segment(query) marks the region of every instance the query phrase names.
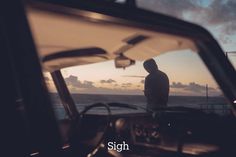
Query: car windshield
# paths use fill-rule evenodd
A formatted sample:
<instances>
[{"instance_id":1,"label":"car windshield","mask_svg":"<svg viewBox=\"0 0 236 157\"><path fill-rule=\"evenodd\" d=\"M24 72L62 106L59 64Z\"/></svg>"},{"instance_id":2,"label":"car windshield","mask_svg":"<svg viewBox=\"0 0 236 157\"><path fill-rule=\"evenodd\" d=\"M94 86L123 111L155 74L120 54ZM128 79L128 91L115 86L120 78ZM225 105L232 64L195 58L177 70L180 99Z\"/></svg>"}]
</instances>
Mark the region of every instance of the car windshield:
<instances>
[{"instance_id":1,"label":"car windshield","mask_svg":"<svg viewBox=\"0 0 236 157\"><path fill-rule=\"evenodd\" d=\"M68 9L67 14L57 13L61 11L56 5L55 8L58 12L53 12L32 8L27 9L30 24L45 74L45 79L51 94L55 109L59 119L67 118L67 115L54 85L55 83L51 77L50 73L60 70L67 86L78 110L80 111L89 105L97 103L129 104L137 106L137 109L131 109L116 107L112 107L112 114L124 113L146 112L145 109L159 111L158 108L168 107L177 109L190 108L213 114L226 115L230 113L229 106L220 89L199 57L198 53L198 49L193 39L185 37L162 32L157 29L143 23L133 23L128 20L124 20L100 14L83 12ZM89 111L94 114L106 114L104 108ZM145 61L152 58L154 60ZM67 11L64 7L63 11Z\"/></svg>"},{"instance_id":2,"label":"car windshield","mask_svg":"<svg viewBox=\"0 0 236 157\"><path fill-rule=\"evenodd\" d=\"M149 73L143 68L143 62L141 61L136 62L136 64L124 69L117 69L114 65L114 61L108 61L106 62L98 63L87 65L70 67L62 69L62 74L76 104L77 108L81 111L84 107L98 102L107 103L120 103L137 105L142 108L147 108L147 98L144 94L145 79ZM229 106L221 91L216 83L199 57L197 53L190 50L185 50L181 51L176 51L163 54L154 58L158 66L158 69L166 74L169 79L170 89L167 107L184 107L202 110L207 113L213 113L221 115L229 114ZM66 116L64 110L61 105L57 94L52 94L59 117ZM123 108L112 108L112 113L116 114L119 113L123 113L146 112L145 110L141 109L136 110ZM56 92L53 82L49 74L45 75L49 87L52 92ZM106 110L103 108L93 110L89 113L102 114L100 113L106 114Z\"/></svg>"}]
</instances>

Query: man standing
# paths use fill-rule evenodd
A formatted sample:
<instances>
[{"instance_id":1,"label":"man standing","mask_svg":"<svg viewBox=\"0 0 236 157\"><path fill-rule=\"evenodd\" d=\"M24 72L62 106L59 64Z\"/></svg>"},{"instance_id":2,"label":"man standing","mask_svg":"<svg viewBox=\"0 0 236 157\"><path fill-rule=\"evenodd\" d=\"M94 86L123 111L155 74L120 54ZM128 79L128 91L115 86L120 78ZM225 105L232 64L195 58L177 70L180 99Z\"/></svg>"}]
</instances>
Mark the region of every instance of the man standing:
<instances>
[{"instance_id":1,"label":"man standing","mask_svg":"<svg viewBox=\"0 0 236 157\"><path fill-rule=\"evenodd\" d=\"M145 78L144 93L147 99L147 108L154 111L158 109L158 107L166 107L167 105L169 93L169 80L167 75L163 72L159 70L157 65L154 59L147 59L143 64L145 70L150 74Z\"/></svg>"}]
</instances>

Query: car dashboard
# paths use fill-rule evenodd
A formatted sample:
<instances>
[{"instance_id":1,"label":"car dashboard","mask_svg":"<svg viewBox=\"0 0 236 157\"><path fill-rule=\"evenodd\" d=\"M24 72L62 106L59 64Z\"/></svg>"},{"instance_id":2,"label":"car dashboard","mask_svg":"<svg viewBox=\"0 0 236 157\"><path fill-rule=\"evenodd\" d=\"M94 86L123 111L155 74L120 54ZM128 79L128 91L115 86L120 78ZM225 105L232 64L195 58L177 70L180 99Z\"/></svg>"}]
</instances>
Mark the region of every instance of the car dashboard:
<instances>
[{"instance_id":1,"label":"car dashboard","mask_svg":"<svg viewBox=\"0 0 236 157\"><path fill-rule=\"evenodd\" d=\"M129 151L117 152L123 156L131 156L135 157L140 155L145 156L176 156L176 154L180 154L183 156L221 156L222 152L228 154L233 151L232 144L234 141L232 137L236 137L233 132L229 133L223 133L224 128L229 127L230 123L225 123L222 117L218 117L214 115L209 115L199 112L196 113L183 111L167 111L154 114L144 113L120 114L115 114L111 116L108 132L106 132L106 137L103 144L105 149L108 147L108 142L122 143L123 142L128 144L130 148ZM105 115L86 114L86 133L84 135L94 139L99 138L99 134L101 134L102 128L107 123ZM227 122L230 121L228 117Z\"/></svg>"}]
</instances>

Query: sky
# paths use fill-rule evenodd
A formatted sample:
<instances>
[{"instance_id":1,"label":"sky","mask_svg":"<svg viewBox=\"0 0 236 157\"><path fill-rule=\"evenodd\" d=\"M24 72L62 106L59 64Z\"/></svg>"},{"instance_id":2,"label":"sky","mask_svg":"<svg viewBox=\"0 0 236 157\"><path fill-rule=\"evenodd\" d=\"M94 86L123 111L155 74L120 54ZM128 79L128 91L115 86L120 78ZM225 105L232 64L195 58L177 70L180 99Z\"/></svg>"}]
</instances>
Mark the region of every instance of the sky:
<instances>
[{"instance_id":1,"label":"sky","mask_svg":"<svg viewBox=\"0 0 236 157\"><path fill-rule=\"evenodd\" d=\"M160 12L166 14L198 24L199 24L209 30L221 45L224 51L236 51L236 5L236 1L232 0L137 0L139 7L156 12ZM138 94L142 96L145 77L148 73L143 69L142 62L138 62L133 66L123 69L116 69L114 66L114 61L105 62L68 68L62 70L63 75L69 88L72 93L108 94L125 94L134 95ZM160 70L164 71L168 75L170 82L170 95L180 95L201 96L205 96L205 86L208 84L210 96L215 96L222 95L217 85L196 53L188 50L188 51L175 52L163 54L154 58L156 61ZM45 75L47 84L52 92L55 92L55 88L49 74ZM236 55L229 55L231 61L235 64Z\"/></svg>"},{"instance_id":2,"label":"sky","mask_svg":"<svg viewBox=\"0 0 236 157\"><path fill-rule=\"evenodd\" d=\"M235 51L236 37L236 33L235 35L236 29L236 1L234 0L137 0L139 7L156 12L162 13L192 22L200 25L204 27L209 30L218 41L222 47L226 51Z\"/></svg>"}]
</instances>

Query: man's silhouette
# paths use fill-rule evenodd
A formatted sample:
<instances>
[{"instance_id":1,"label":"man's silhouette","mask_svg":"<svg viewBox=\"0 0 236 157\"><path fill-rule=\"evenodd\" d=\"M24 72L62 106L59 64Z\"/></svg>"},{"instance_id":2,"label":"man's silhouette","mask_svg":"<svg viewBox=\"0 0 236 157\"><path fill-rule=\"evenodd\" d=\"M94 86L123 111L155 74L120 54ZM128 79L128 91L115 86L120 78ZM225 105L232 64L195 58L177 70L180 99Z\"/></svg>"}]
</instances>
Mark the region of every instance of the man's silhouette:
<instances>
[{"instance_id":1,"label":"man's silhouette","mask_svg":"<svg viewBox=\"0 0 236 157\"><path fill-rule=\"evenodd\" d=\"M154 59L149 59L144 62L143 65L145 69L149 74L145 79L144 93L147 99L147 108L152 110L156 110L159 107L163 107L167 106L169 91L169 80L166 74L158 69L158 67Z\"/></svg>"}]
</instances>

